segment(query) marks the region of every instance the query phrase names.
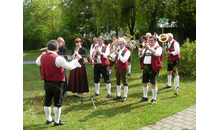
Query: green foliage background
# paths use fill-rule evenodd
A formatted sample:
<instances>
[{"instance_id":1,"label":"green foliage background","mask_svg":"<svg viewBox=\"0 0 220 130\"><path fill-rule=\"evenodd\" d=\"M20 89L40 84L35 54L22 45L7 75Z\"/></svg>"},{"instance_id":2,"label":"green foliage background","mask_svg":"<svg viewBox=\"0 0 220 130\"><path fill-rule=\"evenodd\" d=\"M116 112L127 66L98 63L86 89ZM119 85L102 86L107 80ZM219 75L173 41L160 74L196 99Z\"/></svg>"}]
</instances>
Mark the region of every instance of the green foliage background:
<instances>
[{"instance_id":1,"label":"green foliage background","mask_svg":"<svg viewBox=\"0 0 220 130\"><path fill-rule=\"evenodd\" d=\"M194 77L195 79L196 75L196 41L192 42L189 41L189 39L186 39L186 41L180 48L180 52L181 56L180 61L179 70L178 70L180 75L183 76L190 77Z\"/></svg>"},{"instance_id":2,"label":"green foliage background","mask_svg":"<svg viewBox=\"0 0 220 130\"><path fill-rule=\"evenodd\" d=\"M109 33L113 29L116 33L122 29L129 34L138 36L150 32L152 33L157 32L159 18L164 17L168 19L168 23L171 24L172 20L176 22L174 26L183 31L184 39L189 38L194 41L196 37L196 0L128 0L59 0L23 0L23 50L32 50L44 47L49 40L56 39L60 36L63 37L67 44L67 48L73 48L75 38L80 37L83 41L84 47L89 47L92 41L92 37Z\"/></svg>"}]
</instances>

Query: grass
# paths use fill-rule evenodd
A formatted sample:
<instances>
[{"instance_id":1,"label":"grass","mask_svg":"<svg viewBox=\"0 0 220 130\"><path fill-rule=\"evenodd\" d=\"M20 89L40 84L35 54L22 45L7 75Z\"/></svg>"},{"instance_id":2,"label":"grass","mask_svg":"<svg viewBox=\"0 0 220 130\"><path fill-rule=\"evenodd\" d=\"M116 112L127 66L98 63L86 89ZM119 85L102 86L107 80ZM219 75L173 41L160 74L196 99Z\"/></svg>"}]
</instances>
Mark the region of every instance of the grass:
<instances>
[{"instance_id":1,"label":"grass","mask_svg":"<svg viewBox=\"0 0 220 130\"><path fill-rule=\"evenodd\" d=\"M174 96L173 85L171 89L161 89L167 85L166 59L164 55L163 63L163 67L160 71L158 79L158 85L157 104L151 105L147 102L139 103L139 101L143 95L142 82L141 84L142 79L139 78L142 74L139 63L139 58L135 49L132 55L132 76L128 78L128 98L126 102L112 101L116 94L116 85L115 72L113 68L111 79L112 89L111 91L113 98L107 98L107 90L104 83L100 88L100 95L93 99L98 110L95 110L90 98L95 92L93 78L93 68L86 63L86 66L90 92L88 93L84 93L83 104L81 104L81 99L73 97L75 94L68 92L69 95L77 101L77 103L74 102L69 98L65 96L62 107L61 119L67 121L69 124L62 126L54 127L53 124L45 126L46 118L43 108L44 97L45 95L43 85L43 81L40 80L39 66L35 65L24 65L23 68L23 129L48 129L46 130L55 129L83 129L81 130L92 129L96 130L99 129L118 129L122 130L127 129L138 129L148 125L153 124L162 119L195 104L196 102L196 79L184 77L180 77L180 90L178 96ZM23 60L35 60L42 53L33 51L24 56ZM149 100L152 100L152 92L150 87L148 94ZM124 89L122 84L121 96L124 94ZM52 118L54 118L53 108L52 104ZM70 55L71 50L67 51ZM69 75L69 71L67 71L67 75ZM173 84L173 78L172 80L172 86Z\"/></svg>"}]
</instances>

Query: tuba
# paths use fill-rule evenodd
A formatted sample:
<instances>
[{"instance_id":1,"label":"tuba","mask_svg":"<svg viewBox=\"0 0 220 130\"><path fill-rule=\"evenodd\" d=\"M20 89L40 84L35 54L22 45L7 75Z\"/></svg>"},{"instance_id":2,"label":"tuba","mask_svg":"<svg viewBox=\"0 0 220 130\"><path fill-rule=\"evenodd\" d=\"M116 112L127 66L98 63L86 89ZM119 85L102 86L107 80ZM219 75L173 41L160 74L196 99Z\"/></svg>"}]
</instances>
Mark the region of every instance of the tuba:
<instances>
[{"instance_id":1,"label":"tuba","mask_svg":"<svg viewBox=\"0 0 220 130\"><path fill-rule=\"evenodd\" d=\"M127 35L126 38L126 46L130 48L131 52L131 55L135 46L134 45L134 43L136 41L132 40L131 40L133 36L129 34L125 34Z\"/></svg>"},{"instance_id":2,"label":"tuba","mask_svg":"<svg viewBox=\"0 0 220 130\"><path fill-rule=\"evenodd\" d=\"M158 39L161 43L162 41L163 47L164 45L167 50L168 46L166 42L168 39L169 38L167 34L162 34L158 36Z\"/></svg>"},{"instance_id":3,"label":"tuba","mask_svg":"<svg viewBox=\"0 0 220 130\"><path fill-rule=\"evenodd\" d=\"M165 43L168 39L168 35L166 34L162 34L158 36L158 40L163 43Z\"/></svg>"}]
</instances>

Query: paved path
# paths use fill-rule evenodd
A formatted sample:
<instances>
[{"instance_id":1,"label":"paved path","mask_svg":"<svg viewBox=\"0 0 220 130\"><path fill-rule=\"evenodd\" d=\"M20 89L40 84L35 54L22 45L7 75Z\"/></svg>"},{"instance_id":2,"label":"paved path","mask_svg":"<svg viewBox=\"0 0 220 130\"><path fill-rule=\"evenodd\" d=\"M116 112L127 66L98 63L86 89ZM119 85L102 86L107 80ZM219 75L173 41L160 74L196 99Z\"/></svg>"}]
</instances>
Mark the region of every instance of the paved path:
<instances>
[{"instance_id":1,"label":"paved path","mask_svg":"<svg viewBox=\"0 0 220 130\"><path fill-rule=\"evenodd\" d=\"M36 61L23 61L23 65L29 65L36 64ZM25 54L27 53L23 53L23 56L27 55Z\"/></svg>"},{"instance_id":2,"label":"paved path","mask_svg":"<svg viewBox=\"0 0 220 130\"><path fill-rule=\"evenodd\" d=\"M179 112L178 113L171 116L165 118L160 121L156 122L156 124L149 125L138 130L195 130L196 128L196 103L195 105L188 108Z\"/></svg>"},{"instance_id":3,"label":"paved path","mask_svg":"<svg viewBox=\"0 0 220 130\"><path fill-rule=\"evenodd\" d=\"M29 65L36 64L36 61L23 61L23 65Z\"/></svg>"}]
</instances>

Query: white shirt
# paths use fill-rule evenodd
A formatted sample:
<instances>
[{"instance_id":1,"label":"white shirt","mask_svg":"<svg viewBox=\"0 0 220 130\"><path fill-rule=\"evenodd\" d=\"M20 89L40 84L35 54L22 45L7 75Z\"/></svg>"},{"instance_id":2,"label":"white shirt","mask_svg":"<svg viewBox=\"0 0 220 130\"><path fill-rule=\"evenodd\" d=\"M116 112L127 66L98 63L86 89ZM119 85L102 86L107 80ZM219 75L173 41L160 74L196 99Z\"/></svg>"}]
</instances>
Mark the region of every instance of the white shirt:
<instances>
[{"instance_id":1,"label":"white shirt","mask_svg":"<svg viewBox=\"0 0 220 130\"><path fill-rule=\"evenodd\" d=\"M57 58L55 60L55 64L58 68L62 67L66 69L70 70L74 69L78 67L81 67L80 62L79 64L78 60L72 60L71 62L67 62L62 56L57 56ZM43 55L41 55L37 58L36 63L39 67L41 64L41 56ZM57 55L57 53L53 51L48 51L48 53L53 53Z\"/></svg>"},{"instance_id":2,"label":"white shirt","mask_svg":"<svg viewBox=\"0 0 220 130\"><path fill-rule=\"evenodd\" d=\"M161 56L162 52L162 48L160 47L156 48L158 49L156 51L155 49L156 45L157 47L156 43L153 47L150 47L150 49L155 50L155 54L153 55L156 56ZM144 59L144 64L151 64L151 59L152 61L151 56L152 55L148 56L145 56ZM141 57L143 57L146 49L145 47L142 51ZM151 55L152 51L151 53L148 49L146 52L146 53L150 53Z\"/></svg>"},{"instance_id":3,"label":"white shirt","mask_svg":"<svg viewBox=\"0 0 220 130\"><path fill-rule=\"evenodd\" d=\"M99 46L99 44L97 44L97 49L98 47L99 51L103 53L100 54L103 54L103 58L108 58L107 55L108 57L109 53L110 48L109 50L108 45L104 54L103 52L102 52L102 48L103 48L105 44L103 42L102 46ZM97 58L98 63L102 63L101 60L101 55L98 55ZM96 52L95 52L93 56L92 57L93 61L95 58L95 56ZM92 52L95 51L97 50L95 50L95 46L92 50Z\"/></svg>"},{"instance_id":4,"label":"white shirt","mask_svg":"<svg viewBox=\"0 0 220 130\"><path fill-rule=\"evenodd\" d=\"M119 49L119 53L117 61L120 59L122 63L125 63L128 59L130 56L130 52L128 49L125 53L124 56L121 55L125 48L125 47L121 49ZM116 54L114 54L112 58L112 61L115 61L116 59Z\"/></svg>"},{"instance_id":5,"label":"white shirt","mask_svg":"<svg viewBox=\"0 0 220 130\"><path fill-rule=\"evenodd\" d=\"M174 42L174 50L175 51L171 52L174 56L180 53L180 49L179 44L176 40L176 42ZM168 47L169 49L174 39L172 39L171 42L168 42Z\"/></svg>"}]
</instances>

